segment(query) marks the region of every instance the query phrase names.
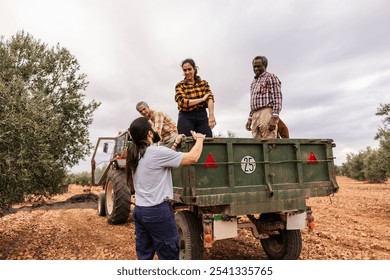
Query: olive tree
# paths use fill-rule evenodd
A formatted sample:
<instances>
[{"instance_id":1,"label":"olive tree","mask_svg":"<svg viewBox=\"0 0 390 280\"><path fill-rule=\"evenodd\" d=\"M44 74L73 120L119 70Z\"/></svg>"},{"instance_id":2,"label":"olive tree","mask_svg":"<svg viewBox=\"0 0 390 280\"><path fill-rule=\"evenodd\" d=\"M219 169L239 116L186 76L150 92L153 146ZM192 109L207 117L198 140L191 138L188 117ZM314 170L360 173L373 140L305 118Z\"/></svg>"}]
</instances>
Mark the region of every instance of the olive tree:
<instances>
[{"instance_id":1,"label":"olive tree","mask_svg":"<svg viewBox=\"0 0 390 280\"><path fill-rule=\"evenodd\" d=\"M382 122L384 127L380 127L375 137L376 140L379 140L380 150L381 151L379 156L383 159L383 164L382 168L386 170L386 174L387 178L390 178L390 104L381 104L377 111L376 115L380 116L384 116L384 118Z\"/></svg>"},{"instance_id":2,"label":"olive tree","mask_svg":"<svg viewBox=\"0 0 390 280\"><path fill-rule=\"evenodd\" d=\"M373 183L383 183L386 179L386 169L384 169L385 163L385 158L382 157L382 152L383 152L381 148L377 149L368 149L363 160L364 166L364 171L365 179Z\"/></svg>"},{"instance_id":3,"label":"olive tree","mask_svg":"<svg viewBox=\"0 0 390 280\"><path fill-rule=\"evenodd\" d=\"M49 47L29 34L21 31L6 41L0 38L0 209L7 209L12 203L20 201L24 195L30 194L49 195L61 192L68 169L76 164L88 154L92 146L90 142L88 129L93 119L93 113L100 104L94 100L85 103L85 91L87 86L86 75L80 72L80 67L77 60L69 51L58 44L54 47Z\"/></svg>"},{"instance_id":4,"label":"olive tree","mask_svg":"<svg viewBox=\"0 0 390 280\"><path fill-rule=\"evenodd\" d=\"M347 162L343 164L343 168L344 172L343 173L347 176L353 179L358 180L360 181L365 180L364 167L364 160L366 153L365 151L361 151L357 154L351 153L347 154Z\"/></svg>"}]
</instances>

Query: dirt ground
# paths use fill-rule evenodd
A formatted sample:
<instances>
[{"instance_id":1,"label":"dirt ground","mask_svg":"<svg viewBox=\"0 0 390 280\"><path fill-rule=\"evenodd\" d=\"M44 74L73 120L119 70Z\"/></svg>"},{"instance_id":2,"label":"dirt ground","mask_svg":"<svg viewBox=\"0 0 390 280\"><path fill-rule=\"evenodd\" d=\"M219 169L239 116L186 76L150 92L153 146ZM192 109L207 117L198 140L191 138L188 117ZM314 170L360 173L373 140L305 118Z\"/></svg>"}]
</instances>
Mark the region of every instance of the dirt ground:
<instances>
[{"instance_id":1,"label":"dirt ground","mask_svg":"<svg viewBox=\"0 0 390 280\"><path fill-rule=\"evenodd\" d=\"M134 224L130 222L122 225L109 225L105 218L97 215L96 194L100 192L101 188L85 188L81 186L71 185L67 193L52 198L39 206L29 204L15 205L12 213L0 218L0 260L131 260L136 259L135 248L135 237ZM307 204L312 207L315 223L314 231L302 230L303 240L303 246L300 260L390 260L390 184L368 184L343 177L336 177L341 190L332 197L313 198L309 199ZM206 259L230 260L234 259L245 260L267 259L258 240L253 237L249 230L241 229L237 238L217 241L212 249L206 253Z\"/></svg>"}]
</instances>

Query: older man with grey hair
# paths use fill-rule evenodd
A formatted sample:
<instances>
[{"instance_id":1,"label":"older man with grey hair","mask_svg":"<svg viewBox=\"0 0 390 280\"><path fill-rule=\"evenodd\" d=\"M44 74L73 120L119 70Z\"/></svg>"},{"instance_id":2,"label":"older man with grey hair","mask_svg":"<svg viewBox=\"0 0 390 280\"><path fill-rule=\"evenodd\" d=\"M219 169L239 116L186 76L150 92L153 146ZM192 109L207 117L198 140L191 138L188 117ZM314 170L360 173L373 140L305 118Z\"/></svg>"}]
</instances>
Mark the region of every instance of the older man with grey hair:
<instances>
[{"instance_id":1,"label":"older man with grey hair","mask_svg":"<svg viewBox=\"0 0 390 280\"><path fill-rule=\"evenodd\" d=\"M178 136L178 132L177 128L176 123L170 116L165 113L153 110L149 106L145 101L139 101L136 106L137 111L143 116L148 118L153 124L153 128L159 135L161 139L157 145L164 146L171 148L173 144L174 146L179 144L175 141Z\"/></svg>"}]
</instances>

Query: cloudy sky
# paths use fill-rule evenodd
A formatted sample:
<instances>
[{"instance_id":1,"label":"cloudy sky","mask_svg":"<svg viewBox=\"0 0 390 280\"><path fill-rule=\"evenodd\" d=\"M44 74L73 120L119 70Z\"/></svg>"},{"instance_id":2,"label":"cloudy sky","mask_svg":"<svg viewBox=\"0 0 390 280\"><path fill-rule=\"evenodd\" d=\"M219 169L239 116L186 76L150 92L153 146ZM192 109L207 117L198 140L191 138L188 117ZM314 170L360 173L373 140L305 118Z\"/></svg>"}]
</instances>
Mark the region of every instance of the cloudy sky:
<instances>
[{"instance_id":1,"label":"cloudy sky","mask_svg":"<svg viewBox=\"0 0 390 280\"><path fill-rule=\"evenodd\" d=\"M390 0L331 0L327 1L307 0L202 0L198 1L176 0L153 1L149 0L0 0L0 34L6 40L19 31L23 30L51 46L59 44L75 55L90 84L86 92L86 102L94 99L102 103L94 115L94 121L90 128L90 136L93 143L100 136L115 136L118 131L126 129L131 121L139 115L134 106L140 99L148 102L153 109L164 111L177 120L177 108L174 99L174 85L183 78L180 64L183 59L190 57L198 64L200 76L209 82L215 96L215 111L217 125L212 132L225 134L230 130L240 137L251 137L244 127L249 111L249 86L253 77L251 62L255 55L266 55L269 60L268 71L276 74L282 82L283 106L281 117L289 126L291 138L330 138L335 140L336 165L343 163L347 153L357 153L369 146L376 148L378 144L374 137L383 120L375 114L380 104L390 103ZM72 171L90 171L89 156Z\"/></svg>"}]
</instances>

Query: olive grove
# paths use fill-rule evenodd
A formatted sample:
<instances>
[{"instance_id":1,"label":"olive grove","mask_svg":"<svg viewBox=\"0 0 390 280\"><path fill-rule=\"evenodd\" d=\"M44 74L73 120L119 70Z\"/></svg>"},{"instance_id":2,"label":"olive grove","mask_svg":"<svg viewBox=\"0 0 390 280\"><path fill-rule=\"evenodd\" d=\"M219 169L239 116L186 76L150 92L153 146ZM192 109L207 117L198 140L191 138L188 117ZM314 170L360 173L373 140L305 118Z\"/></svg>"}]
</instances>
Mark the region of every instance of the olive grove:
<instances>
[{"instance_id":1,"label":"olive grove","mask_svg":"<svg viewBox=\"0 0 390 280\"><path fill-rule=\"evenodd\" d=\"M383 126L379 128L377 133L374 139L379 141L379 146L376 150L368 146L365 151L361 151L356 154L351 153L347 155L347 162L342 165L341 170L342 174L354 179L362 181L376 182L377 183L385 182L387 178L390 178L390 104L381 104L377 111L376 115L385 117L382 121Z\"/></svg>"}]
</instances>

